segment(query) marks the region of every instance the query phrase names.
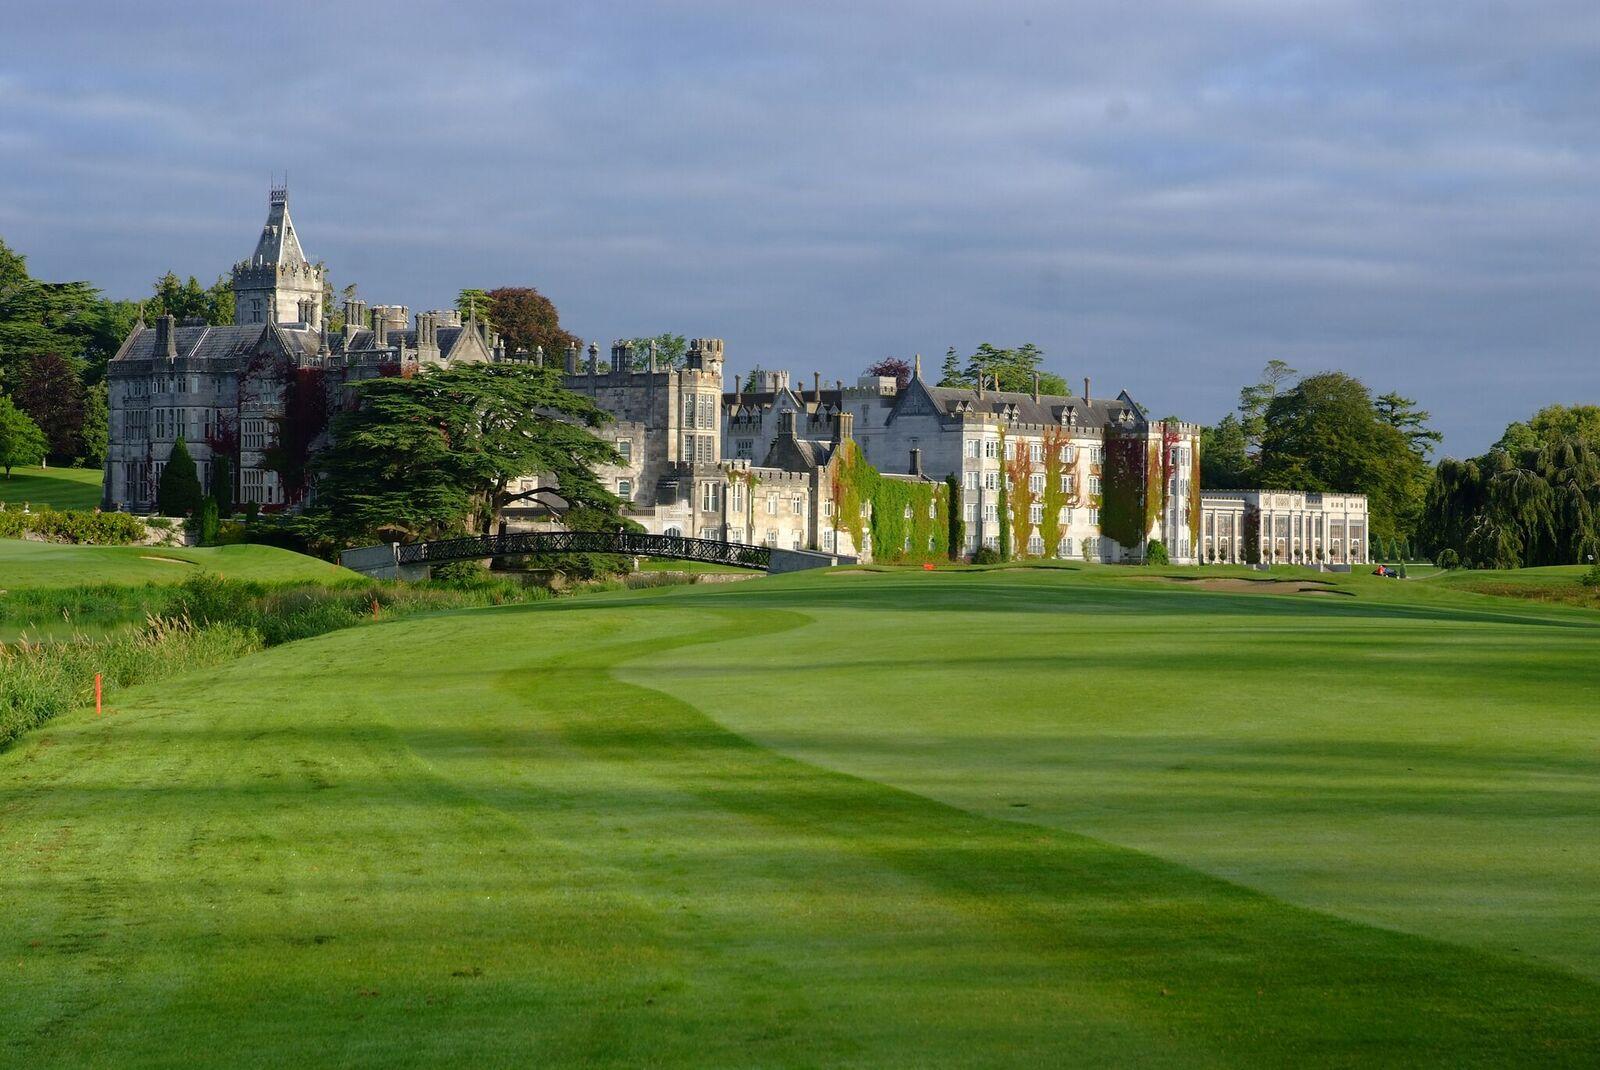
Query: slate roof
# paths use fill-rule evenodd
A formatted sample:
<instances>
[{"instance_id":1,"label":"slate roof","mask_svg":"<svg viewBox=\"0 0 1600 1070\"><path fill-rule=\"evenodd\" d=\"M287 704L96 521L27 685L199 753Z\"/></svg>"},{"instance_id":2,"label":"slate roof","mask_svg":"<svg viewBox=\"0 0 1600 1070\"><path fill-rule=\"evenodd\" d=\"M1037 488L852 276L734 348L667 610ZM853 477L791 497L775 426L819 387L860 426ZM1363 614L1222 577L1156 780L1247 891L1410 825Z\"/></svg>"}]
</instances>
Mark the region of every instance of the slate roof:
<instances>
[{"instance_id":1,"label":"slate roof","mask_svg":"<svg viewBox=\"0 0 1600 1070\"><path fill-rule=\"evenodd\" d=\"M779 434L774 440L760 467L792 471L807 471L827 464L833 454L833 443L825 442Z\"/></svg>"},{"instance_id":2,"label":"slate roof","mask_svg":"<svg viewBox=\"0 0 1600 1070\"><path fill-rule=\"evenodd\" d=\"M181 359L220 360L235 360L256 352L270 327L260 324L216 326L175 327L176 356ZM152 360L157 356L157 329L149 324L135 329L114 359L118 361ZM289 352L313 355L319 351L320 337L317 331L289 329L279 326L276 331Z\"/></svg>"},{"instance_id":3,"label":"slate roof","mask_svg":"<svg viewBox=\"0 0 1600 1070\"><path fill-rule=\"evenodd\" d=\"M1123 412L1131 411L1133 419L1144 420L1148 418L1142 407L1124 394L1115 399L1091 398L1069 395L1040 395L1037 402L1030 392L984 390L981 398L976 388L957 388L922 385L942 414L953 415L965 411L1003 415L1014 410L1018 423L1060 425L1069 406L1077 413L1077 427L1103 427L1118 420Z\"/></svg>"},{"instance_id":4,"label":"slate roof","mask_svg":"<svg viewBox=\"0 0 1600 1070\"><path fill-rule=\"evenodd\" d=\"M345 339L345 335L335 334L330 336L330 344L335 352L350 352L369 351L374 349L374 331L369 328L358 328ZM450 353L463 333L469 329L465 326L445 327L437 327L438 348L442 356ZM415 349L417 333L415 328L405 329L390 328L387 333L390 346L400 345Z\"/></svg>"}]
</instances>

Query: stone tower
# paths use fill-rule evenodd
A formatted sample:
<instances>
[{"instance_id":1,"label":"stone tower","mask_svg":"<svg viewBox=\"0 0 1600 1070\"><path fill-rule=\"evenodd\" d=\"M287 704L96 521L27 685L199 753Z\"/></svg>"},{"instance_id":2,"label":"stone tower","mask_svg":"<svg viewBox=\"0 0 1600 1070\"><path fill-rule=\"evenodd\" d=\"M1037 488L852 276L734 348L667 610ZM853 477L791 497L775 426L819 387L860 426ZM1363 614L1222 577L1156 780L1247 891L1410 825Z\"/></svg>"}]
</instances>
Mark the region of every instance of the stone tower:
<instances>
[{"instance_id":1,"label":"stone tower","mask_svg":"<svg viewBox=\"0 0 1600 1070\"><path fill-rule=\"evenodd\" d=\"M282 324L303 323L314 329L322 326L324 270L305 257L288 210L286 188L274 187L269 191L269 213L252 257L235 265L232 273L236 310L235 324L243 325L272 322Z\"/></svg>"}]
</instances>

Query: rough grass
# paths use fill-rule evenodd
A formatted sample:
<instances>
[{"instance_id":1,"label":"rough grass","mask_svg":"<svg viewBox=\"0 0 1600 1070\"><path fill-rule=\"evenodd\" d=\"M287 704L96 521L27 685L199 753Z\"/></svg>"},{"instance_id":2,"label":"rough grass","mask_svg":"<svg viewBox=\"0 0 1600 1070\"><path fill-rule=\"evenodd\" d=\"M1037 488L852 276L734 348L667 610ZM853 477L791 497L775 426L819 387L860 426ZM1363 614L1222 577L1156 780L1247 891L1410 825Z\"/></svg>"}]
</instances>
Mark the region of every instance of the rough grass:
<instances>
[{"instance_id":1,"label":"rough grass","mask_svg":"<svg viewBox=\"0 0 1600 1070\"><path fill-rule=\"evenodd\" d=\"M460 607L532 602L550 597L547 591L485 577L471 584L413 584L360 580L333 584L266 584L227 580L202 572L179 584L55 589L27 588L0 602L0 628L14 637L9 645L0 641L0 749L52 718L92 700L94 674L101 673L106 696L115 698L123 687L213 665L257 649L383 620Z\"/></svg>"},{"instance_id":2,"label":"rough grass","mask_svg":"<svg viewBox=\"0 0 1600 1070\"><path fill-rule=\"evenodd\" d=\"M0 502L20 506L26 503L36 507L44 505L63 510L93 510L101 504L103 473L98 469L48 468L29 466L14 468L8 480L0 473Z\"/></svg>"},{"instance_id":3,"label":"rough grass","mask_svg":"<svg viewBox=\"0 0 1600 1070\"><path fill-rule=\"evenodd\" d=\"M1135 582L1110 570L819 575L614 594L405 620L290 644L124 695L111 717L70 713L0 756L0 962L0 1062L24 1066L1065 1066L1589 1066L1600 1047L1600 810L1592 699L1600 685L1600 615L1422 585L1341 576L1348 598L1268 597Z\"/></svg>"},{"instance_id":4,"label":"rough grass","mask_svg":"<svg viewBox=\"0 0 1600 1070\"><path fill-rule=\"evenodd\" d=\"M202 570L231 579L275 581L349 579L358 575L335 564L264 544L185 548L126 546L113 547L51 544L19 540L0 540L0 593L26 587L55 587L100 584L143 584L153 582L179 582Z\"/></svg>"}]
</instances>

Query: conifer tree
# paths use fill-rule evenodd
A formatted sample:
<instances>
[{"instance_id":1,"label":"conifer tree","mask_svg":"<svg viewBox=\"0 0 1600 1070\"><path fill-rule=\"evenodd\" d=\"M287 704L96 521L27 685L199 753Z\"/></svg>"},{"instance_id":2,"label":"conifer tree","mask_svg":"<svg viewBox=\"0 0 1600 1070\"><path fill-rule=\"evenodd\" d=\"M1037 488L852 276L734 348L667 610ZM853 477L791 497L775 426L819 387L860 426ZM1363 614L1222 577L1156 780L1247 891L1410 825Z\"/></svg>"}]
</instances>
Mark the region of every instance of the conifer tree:
<instances>
[{"instance_id":1,"label":"conifer tree","mask_svg":"<svg viewBox=\"0 0 1600 1070\"><path fill-rule=\"evenodd\" d=\"M218 455L213 462L208 496L216 503L218 513L223 516L231 515L233 508L233 478L230 459L225 455Z\"/></svg>"},{"instance_id":2,"label":"conifer tree","mask_svg":"<svg viewBox=\"0 0 1600 1070\"><path fill-rule=\"evenodd\" d=\"M204 496L199 481L195 464L181 435L174 444L162 472L158 487L158 508L163 516L189 516L199 509Z\"/></svg>"}]
</instances>

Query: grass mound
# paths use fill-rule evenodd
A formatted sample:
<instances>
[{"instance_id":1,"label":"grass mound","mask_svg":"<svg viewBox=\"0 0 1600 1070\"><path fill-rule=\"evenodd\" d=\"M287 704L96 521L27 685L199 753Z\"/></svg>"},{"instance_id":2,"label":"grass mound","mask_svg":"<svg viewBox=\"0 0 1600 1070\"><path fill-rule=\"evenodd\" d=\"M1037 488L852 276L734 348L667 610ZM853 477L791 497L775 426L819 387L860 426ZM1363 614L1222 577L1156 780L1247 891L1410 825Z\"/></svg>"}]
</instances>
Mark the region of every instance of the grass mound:
<instances>
[{"instance_id":1,"label":"grass mound","mask_svg":"<svg viewBox=\"0 0 1600 1070\"><path fill-rule=\"evenodd\" d=\"M328 580L355 578L357 574L331 563L280 548L256 544L192 548L70 545L0 539L0 592L28 587L57 587L96 584L141 584L153 582L180 582L201 570L232 579L270 581Z\"/></svg>"},{"instance_id":2,"label":"grass mound","mask_svg":"<svg viewBox=\"0 0 1600 1070\"><path fill-rule=\"evenodd\" d=\"M0 477L0 502L20 506L26 503L34 507L45 506L61 510L93 510L101 504L103 473L97 469L50 468L29 466L14 468L9 479Z\"/></svg>"}]
</instances>

